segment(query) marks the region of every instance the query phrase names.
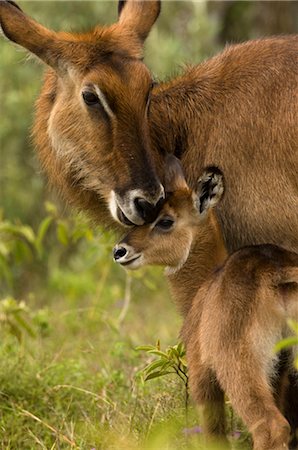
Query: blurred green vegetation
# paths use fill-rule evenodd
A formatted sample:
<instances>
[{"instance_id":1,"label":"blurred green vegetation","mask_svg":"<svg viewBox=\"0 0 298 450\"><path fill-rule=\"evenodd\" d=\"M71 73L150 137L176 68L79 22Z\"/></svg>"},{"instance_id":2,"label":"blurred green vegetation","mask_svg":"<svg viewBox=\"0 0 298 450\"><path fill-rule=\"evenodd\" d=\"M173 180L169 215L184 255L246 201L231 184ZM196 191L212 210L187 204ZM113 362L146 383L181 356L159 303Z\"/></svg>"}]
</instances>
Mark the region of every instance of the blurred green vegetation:
<instances>
[{"instance_id":1,"label":"blurred green vegetation","mask_svg":"<svg viewBox=\"0 0 298 450\"><path fill-rule=\"evenodd\" d=\"M83 215L68 211L48 189L39 168L30 139L30 128L33 121L33 105L41 84L43 67L20 48L1 38L0 49L1 106L0 111L0 401L0 449L62 449L66 448L97 449L160 449L207 448L198 431L198 420L191 405L186 418L184 382L173 374L144 383L144 377L150 375L150 368L158 367L152 355L134 349L141 345L152 344L158 340L173 353L178 337L180 321L159 270L149 269L129 275L112 263L111 252L115 237L91 225ZM265 2L176 2L164 1L161 15L146 44L146 62L158 79L170 76L180 71L184 63L196 63L215 53L223 46L227 37L234 41L262 35L260 21L251 25L261 6L266 10ZM45 25L57 29L83 31L95 25L116 21L117 2L43 1L19 1L20 5L26 12ZM246 433L239 439L232 438L235 447L246 448ZM237 420L230 416L231 429L240 429ZM293 16L291 2L282 2L285 9ZM264 34L274 34L274 27L268 30Z\"/></svg>"}]
</instances>

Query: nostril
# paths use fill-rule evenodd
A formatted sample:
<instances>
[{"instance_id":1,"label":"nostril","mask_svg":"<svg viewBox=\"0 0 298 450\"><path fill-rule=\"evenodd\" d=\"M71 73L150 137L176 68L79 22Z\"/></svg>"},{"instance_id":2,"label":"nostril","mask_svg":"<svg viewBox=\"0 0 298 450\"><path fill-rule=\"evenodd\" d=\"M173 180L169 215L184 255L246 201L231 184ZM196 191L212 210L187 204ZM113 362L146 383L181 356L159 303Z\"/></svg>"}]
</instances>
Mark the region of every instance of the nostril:
<instances>
[{"instance_id":1,"label":"nostril","mask_svg":"<svg viewBox=\"0 0 298 450\"><path fill-rule=\"evenodd\" d=\"M121 258L125 256L127 252L127 250L123 247L115 247L113 251L113 256L115 261L116 261Z\"/></svg>"},{"instance_id":2,"label":"nostril","mask_svg":"<svg viewBox=\"0 0 298 450\"><path fill-rule=\"evenodd\" d=\"M157 203L153 204L142 198L136 198L134 201L137 210L139 214L146 223L150 223L154 221L159 213L163 205L164 201L164 197L162 196L161 196Z\"/></svg>"},{"instance_id":3,"label":"nostril","mask_svg":"<svg viewBox=\"0 0 298 450\"><path fill-rule=\"evenodd\" d=\"M155 219L156 215L156 205L152 204L146 200L141 198L137 198L134 200L136 208L139 214L145 221L146 222L151 222Z\"/></svg>"},{"instance_id":4,"label":"nostril","mask_svg":"<svg viewBox=\"0 0 298 450\"><path fill-rule=\"evenodd\" d=\"M146 213L150 210L153 205L152 205L148 202L145 200L141 198L136 198L135 201L135 205L139 213L141 214L142 218L145 218Z\"/></svg>"}]
</instances>

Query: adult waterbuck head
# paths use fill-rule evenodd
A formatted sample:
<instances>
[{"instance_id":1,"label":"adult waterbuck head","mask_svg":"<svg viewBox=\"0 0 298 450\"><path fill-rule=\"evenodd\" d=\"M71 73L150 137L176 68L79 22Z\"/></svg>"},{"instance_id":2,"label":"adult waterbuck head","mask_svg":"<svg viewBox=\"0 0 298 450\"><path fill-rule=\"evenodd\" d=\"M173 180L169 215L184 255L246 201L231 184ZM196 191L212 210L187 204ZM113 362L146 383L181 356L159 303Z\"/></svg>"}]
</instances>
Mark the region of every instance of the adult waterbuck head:
<instances>
[{"instance_id":1,"label":"adult waterbuck head","mask_svg":"<svg viewBox=\"0 0 298 450\"><path fill-rule=\"evenodd\" d=\"M114 219L124 223L140 224L154 217L157 204L161 203L164 193L156 171L158 156L151 151L147 120L148 109L153 82L149 71L142 61L144 41L160 12L160 1L135 1L119 2L119 21L111 26L97 27L89 33L79 34L56 32L45 28L30 18L13 1L1 1L0 8L1 25L5 36L30 51L49 66L42 94L38 100L34 135L41 161L53 184L58 186L67 199L84 207L91 204L96 215L96 197L98 197L98 205L102 210L102 203L107 204Z\"/></svg>"}]
</instances>

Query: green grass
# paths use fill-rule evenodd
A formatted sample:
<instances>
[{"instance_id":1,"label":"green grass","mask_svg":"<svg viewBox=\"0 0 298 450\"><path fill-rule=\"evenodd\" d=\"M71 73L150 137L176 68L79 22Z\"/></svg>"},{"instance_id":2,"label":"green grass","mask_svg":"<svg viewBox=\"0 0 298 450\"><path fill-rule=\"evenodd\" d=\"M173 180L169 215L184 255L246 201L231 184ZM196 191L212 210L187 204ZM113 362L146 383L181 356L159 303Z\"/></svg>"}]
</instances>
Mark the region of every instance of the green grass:
<instances>
[{"instance_id":1,"label":"green grass","mask_svg":"<svg viewBox=\"0 0 298 450\"><path fill-rule=\"evenodd\" d=\"M143 370L155 357L143 351L137 351L136 347L155 343L159 339L163 348L177 343L181 323L160 270L152 269L128 275L112 261L111 250L116 238L99 230L91 230L85 221L77 217L61 218L57 211L47 207L51 222L46 231L43 224L35 230L3 221L0 230L0 252L5 270L2 274L0 289L2 297L13 296L17 301L7 298L0 302L0 450L54 449L153 450L208 449L200 434L188 432L199 425L199 418L193 406L185 407L185 386L178 376L170 375L144 382ZM239 441L235 441L235 448L247 448ZM238 428L233 419L229 419L233 428ZM25 306L18 302L25 299Z\"/></svg>"},{"instance_id":2,"label":"green grass","mask_svg":"<svg viewBox=\"0 0 298 450\"><path fill-rule=\"evenodd\" d=\"M198 439L186 437L182 429L198 426L198 419L192 407L189 408L188 424L186 420L184 385L178 377L168 376L143 383L140 373L149 361L148 355L134 349L139 344L154 343L158 336L164 344L176 343L180 320L176 315L165 288L160 289L159 293L142 290L138 296L140 280L133 280L132 302L121 326L117 325L121 303L116 297L114 303L104 309L99 305L89 305L85 299L85 306L67 307L61 298L53 299L47 317L46 332L37 331L37 336L33 338L25 333L21 342L4 329L1 336L0 354L0 428L2 449L65 449L69 448L92 449L176 449L191 448Z\"/></svg>"},{"instance_id":3,"label":"green grass","mask_svg":"<svg viewBox=\"0 0 298 450\"><path fill-rule=\"evenodd\" d=\"M148 306L143 308L136 298L120 328L116 325L119 314L119 305L111 305L110 310L103 311L97 306L78 307L65 309L65 305L52 305L48 320L49 329L45 336L39 335L33 338L25 334L21 343L11 333L3 332L1 337L0 374L1 398L0 413L1 448L22 449L41 447L48 448L69 448L72 442L75 448L113 448L113 441L139 440L147 434L155 422L168 420L175 410L175 416L180 414L183 423L183 387L178 380L164 380L144 384L137 373L147 364L148 357L133 349L139 344L153 340L154 336L149 337L150 320L155 321L153 312L151 319ZM165 329L160 334L167 338L171 337ZM172 323L176 320L170 312L168 316ZM172 338L176 338L174 331Z\"/></svg>"}]
</instances>

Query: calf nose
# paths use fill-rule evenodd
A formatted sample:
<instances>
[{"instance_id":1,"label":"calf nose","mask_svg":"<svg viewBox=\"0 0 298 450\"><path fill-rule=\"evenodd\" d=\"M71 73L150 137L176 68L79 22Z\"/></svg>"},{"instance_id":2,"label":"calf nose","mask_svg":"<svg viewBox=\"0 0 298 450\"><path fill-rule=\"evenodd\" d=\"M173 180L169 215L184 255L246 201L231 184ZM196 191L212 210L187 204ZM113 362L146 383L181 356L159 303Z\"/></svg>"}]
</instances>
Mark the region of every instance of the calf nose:
<instances>
[{"instance_id":1,"label":"calf nose","mask_svg":"<svg viewBox=\"0 0 298 450\"><path fill-rule=\"evenodd\" d=\"M143 219L146 223L148 223L153 222L156 218L162 206L164 200L164 196L162 195L157 202L153 204L142 198L136 198L134 201L137 210L139 214Z\"/></svg>"},{"instance_id":2,"label":"calf nose","mask_svg":"<svg viewBox=\"0 0 298 450\"><path fill-rule=\"evenodd\" d=\"M128 250L123 247L115 247L113 250L113 256L115 261L116 261L125 256L127 252L127 251Z\"/></svg>"}]
</instances>

